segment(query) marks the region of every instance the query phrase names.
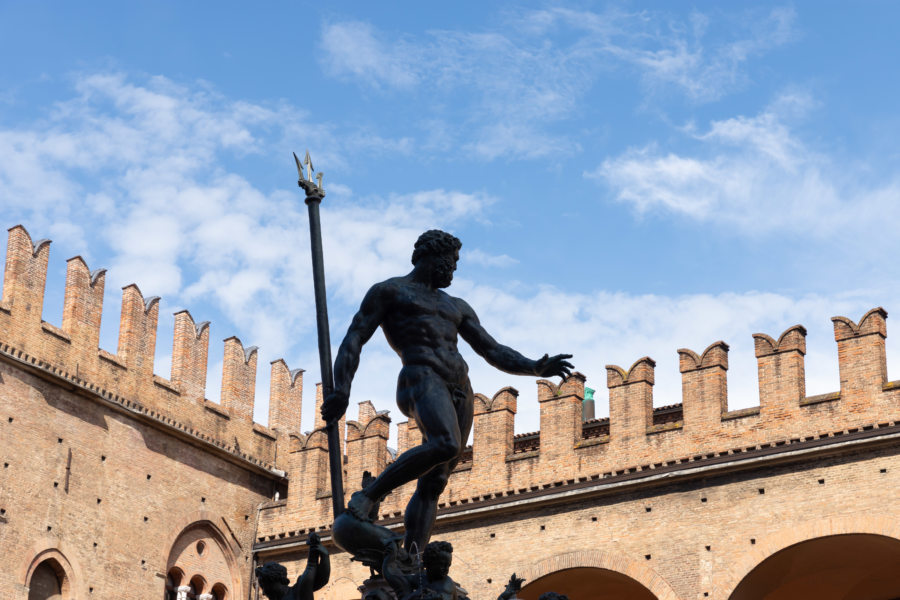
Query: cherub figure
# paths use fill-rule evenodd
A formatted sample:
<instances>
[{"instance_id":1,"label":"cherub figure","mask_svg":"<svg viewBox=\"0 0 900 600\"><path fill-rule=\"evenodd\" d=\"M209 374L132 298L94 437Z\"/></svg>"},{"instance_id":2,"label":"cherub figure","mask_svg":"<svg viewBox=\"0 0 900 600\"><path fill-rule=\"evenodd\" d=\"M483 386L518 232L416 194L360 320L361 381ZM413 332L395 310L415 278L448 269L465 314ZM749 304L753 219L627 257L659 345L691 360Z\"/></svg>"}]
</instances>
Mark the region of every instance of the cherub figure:
<instances>
[{"instance_id":1,"label":"cherub figure","mask_svg":"<svg viewBox=\"0 0 900 600\"><path fill-rule=\"evenodd\" d=\"M449 575L453 549L449 542L437 541L428 544L422 554L421 567L418 572L399 570L398 554L405 552L396 544L388 549L383 574L401 600L469 600L466 594Z\"/></svg>"},{"instance_id":2,"label":"cherub figure","mask_svg":"<svg viewBox=\"0 0 900 600\"><path fill-rule=\"evenodd\" d=\"M328 551L321 544L319 536L315 533L311 533L308 538L309 552L306 568L294 585L290 586L286 568L280 564L273 562L269 562L256 568L256 577L263 594L270 600L313 600L315 591L321 589L328 582L330 575L330 560Z\"/></svg>"},{"instance_id":3,"label":"cherub figure","mask_svg":"<svg viewBox=\"0 0 900 600\"><path fill-rule=\"evenodd\" d=\"M428 543L423 553L422 560L426 576L425 587L427 591L440 600L468 600L462 593L461 595L459 586L448 576L452 560L453 547L449 542L441 541Z\"/></svg>"}]
</instances>

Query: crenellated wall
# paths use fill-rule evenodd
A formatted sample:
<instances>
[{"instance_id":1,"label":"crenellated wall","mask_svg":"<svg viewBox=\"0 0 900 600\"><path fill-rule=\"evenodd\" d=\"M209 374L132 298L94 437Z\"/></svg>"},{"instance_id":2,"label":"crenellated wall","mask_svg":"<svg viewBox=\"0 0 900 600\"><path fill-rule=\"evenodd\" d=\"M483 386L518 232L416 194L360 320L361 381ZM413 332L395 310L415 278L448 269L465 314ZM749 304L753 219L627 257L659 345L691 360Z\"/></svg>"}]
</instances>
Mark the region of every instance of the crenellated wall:
<instances>
[{"instance_id":1,"label":"crenellated wall","mask_svg":"<svg viewBox=\"0 0 900 600\"><path fill-rule=\"evenodd\" d=\"M887 381L885 346L887 312L877 307L858 319L832 318L841 380L838 392L808 397L805 382L806 329L796 324L776 338L763 333L753 335L759 380L759 406L728 410L728 345L718 340L701 352L678 349L683 402L654 408L655 361L643 356L628 368L606 366L610 418L582 420L586 378L577 372L563 382L536 381L540 431L514 434L519 391L507 386L491 396L475 394L473 446L465 450L440 501L436 536L453 541L463 583L477 597L495 597L500 588L496 579L516 570L532 581L550 571L585 566L627 574L662 598L726 598L745 572L788 540L837 533L878 533L896 537L895 493L900 472L900 382ZM327 544L332 519L327 444L321 416L322 388L316 385L313 432L301 434L303 371L272 360L268 428L252 422L258 351L235 337L224 339L221 397L217 403L205 398L210 328L185 310L175 313L171 376L153 373L160 302L131 284L123 288L116 353L99 348L106 271L91 271L81 256L68 259L62 322L59 326L42 321L50 241L34 241L22 226L10 228L0 310L0 386L6 410L0 431L5 486L0 485L0 524L18 544L6 559L0 584L27 598L27 567L50 549L69 558L80 596L116 588L123 572L138 573L137 597L160 597L175 557L169 551L185 531L192 542L199 526L236 561L230 568L235 597L249 597L253 559L285 561L292 578L303 568L305 533L320 529ZM359 489L365 472L379 474L394 457L388 447L390 417L365 400L355 420L341 419L346 496ZM333 552L335 580L318 594L327 599L350 598L368 572L342 552ZM391 494L381 505L382 524L400 529L405 505L416 483L412 482ZM414 422L398 423L398 452L419 444L423 435Z\"/></svg>"},{"instance_id":2,"label":"crenellated wall","mask_svg":"<svg viewBox=\"0 0 900 600\"><path fill-rule=\"evenodd\" d=\"M277 433L283 432L281 439L287 449L290 437L299 432L303 381L302 370L290 370L282 359L272 362L269 428L252 422L257 361L256 347L246 347L234 336L225 340L220 403L212 402L205 397L209 343L209 322L197 323L186 309L175 314L171 373L169 379L153 373L160 302L158 297L145 297L135 283L123 287L117 349L115 354L99 347L106 270L91 270L80 255L67 260L62 324L58 326L41 320L51 241L34 241L24 227L17 225L9 230L0 315L0 351L24 357L41 368L178 429L243 459L267 468L275 468Z\"/></svg>"},{"instance_id":3,"label":"crenellated wall","mask_svg":"<svg viewBox=\"0 0 900 600\"><path fill-rule=\"evenodd\" d=\"M654 360L642 357L628 368L607 365L610 418L582 421L585 376L577 372L559 385L547 380L537 381L540 432L514 435L518 391L507 386L490 398L476 393L473 444L453 473L440 506L444 511L541 490L746 452L887 425L900 418L900 385L887 381L885 362L886 311L876 308L863 315L858 324L845 317L833 318L841 382L840 392L809 397L805 393L806 329L798 325L789 328L776 339L763 333L753 335L758 366L760 406L729 411L727 398L728 344L717 340L700 353L684 348L678 350L683 393L682 404L653 408ZM318 429L307 437L296 437L291 450L289 501L263 509L256 543L265 544L278 539L303 536L310 529L326 530L330 525L330 499L327 483L327 453L324 432ZM363 470L377 474L388 462L387 437L388 417L364 401L360 406L358 420L349 422L346 455L346 494L359 488ZM397 522L415 484L411 482L388 497L380 509L387 523ZM413 422L399 423L399 452L421 442L421 433Z\"/></svg>"}]
</instances>

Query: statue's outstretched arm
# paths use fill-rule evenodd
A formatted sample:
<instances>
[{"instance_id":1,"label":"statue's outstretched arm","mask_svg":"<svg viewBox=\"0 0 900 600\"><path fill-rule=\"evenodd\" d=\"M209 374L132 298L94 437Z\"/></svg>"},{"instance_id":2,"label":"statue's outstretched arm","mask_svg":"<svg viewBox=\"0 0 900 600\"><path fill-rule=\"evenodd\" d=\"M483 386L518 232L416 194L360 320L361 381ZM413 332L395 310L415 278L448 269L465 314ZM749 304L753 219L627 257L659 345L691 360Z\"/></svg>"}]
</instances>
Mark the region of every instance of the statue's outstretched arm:
<instances>
[{"instance_id":1,"label":"statue's outstretched arm","mask_svg":"<svg viewBox=\"0 0 900 600\"><path fill-rule=\"evenodd\" d=\"M317 566L315 572L315 577L313 583L313 591L318 590L325 586L328 582L330 577L330 557L327 549L319 544L311 547L310 552L316 555Z\"/></svg>"},{"instance_id":2,"label":"statue's outstretched arm","mask_svg":"<svg viewBox=\"0 0 900 600\"><path fill-rule=\"evenodd\" d=\"M322 412L323 419L328 423L340 419L345 413L349 400L351 384L359 363L362 346L369 340L383 320L387 306L388 296L386 284L380 283L372 287L366 295L341 344L334 365L334 391L323 401Z\"/></svg>"},{"instance_id":3,"label":"statue's outstretched arm","mask_svg":"<svg viewBox=\"0 0 900 600\"><path fill-rule=\"evenodd\" d=\"M459 332L463 339L467 341L475 351L494 367L509 373L519 375L532 375L540 377L550 377L554 376L569 377L574 366L566 360L572 356L568 354L561 354L551 357L546 354L539 360L530 360L515 350L499 343L483 328L474 310L463 300L457 299L458 305L463 314L463 318L459 328Z\"/></svg>"}]
</instances>

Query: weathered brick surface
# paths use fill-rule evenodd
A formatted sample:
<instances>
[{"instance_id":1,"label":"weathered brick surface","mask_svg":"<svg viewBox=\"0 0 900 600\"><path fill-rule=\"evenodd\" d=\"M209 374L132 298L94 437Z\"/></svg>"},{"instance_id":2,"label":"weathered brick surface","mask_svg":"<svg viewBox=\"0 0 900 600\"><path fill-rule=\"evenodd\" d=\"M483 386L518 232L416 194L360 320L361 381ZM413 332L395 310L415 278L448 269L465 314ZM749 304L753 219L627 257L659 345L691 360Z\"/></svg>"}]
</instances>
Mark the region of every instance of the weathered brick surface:
<instances>
[{"instance_id":1,"label":"weathered brick surface","mask_svg":"<svg viewBox=\"0 0 900 600\"><path fill-rule=\"evenodd\" d=\"M868 533L900 538L900 503L890 501L900 488L900 445L895 441L892 446L872 448L836 457L820 456L793 464L760 466L669 483L645 484L578 497L574 495L528 506L497 508L463 518L447 515L440 519L433 538L450 541L454 547L454 574L475 599L495 598L513 571L531 581L557 570L582 566L614 570L630 577L662 599L727 598L743 577L761 561L791 544L826 535L845 533ZM332 558L334 573L342 575L316 597L325 600L353 598L346 592L366 579L369 572L338 551ZM295 575L302 572L306 552L301 545L283 549L261 550L261 558L282 560Z\"/></svg>"},{"instance_id":2,"label":"weathered brick surface","mask_svg":"<svg viewBox=\"0 0 900 600\"><path fill-rule=\"evenodd\" d=\"M285 487L283 478L275 468L276 432L251 421L256 356L229 361L222 404L204 399L209 329L203 324L197 325L186 311L176 315L172 377L168 380L153 373L159 303L132 285L124 287L118 344L115 354L98 348L104 283L104 270L91 272L79 256L68 261L61 327L41 321L50 242L33 243L24 227L10 229L0 315L0 549L0 598L27 599L30 574L45 559L66 576L65 590L70 598L117 598L123 596L160 600L167 585L195 585L192 593L234 598L246 597L250 590L250 565L257 507ZM299 405L295 396L281 403L282 421L288 422Z\"/></svg>"},{"instance_id":3,"label":"weathered brick surface","mask_svg":"<svg viewBox=\"0 0 900 600\"><path fill-rule=\"evenodd\" d=\"M4 511L0 529L0 588L3 598L27 599L26 581L37 557L48 550L59 550L74 570L71 578L77 598L117 598L127 584L129 597L157 600L162 598L169 561L178 559L172 553L181 532L205 541L211 557L227 555L233 567L225 573L220 567L228 561L211 559L202 573L211 586L220 582L235 594L248 586L247 568L255 524L254 507L270 498L276 477L245 461L232 460L185 435L174 436L170 425L139 413L143 418L86 393L72 393L52 378L44 379L6 361L0 361L0 507ZM207 565L181 562L200 569Z\"/></svg>"},{"instance_id":4,"label":"weathered brick surface","mask_svg":"<svg viewBox=\"0 0 900 600\"><path fill-rule=\"evenodd\" d=\"M472 455L455 470L440 504L444 535L458 547L460 560L473 574L460 576L465 586L482 598L499 592L498 578L527 569L536 575L539 561L546 566L590 554L599 569L613 565L663 598L727 598L743 575L727 575L726 564L742 558L746 539L763 540L778 527L788 531L846 518L869 532L869 518L895 512L898 437L893 429L900 416L900 385L887 381L883 346L886 312L874 308L857 325L844 317L835 318L842 391L813 397L805 397L805 328L794 325L777 338L762 334L754 335L760 380L760 407L731 411L727 407L728 345L716 341L700 355L688 349L679 350L683 383L683 404L653 410L654 362L645 356L627 370L609 365L610 419L582 423L580 418L585 380L579 373L558 386L548 381L537 382L542 427L538 434L512 436L516 391L504 389L491 400L477 394ZM322 435L316 433L297 446L289 472L291 492L302 489L303 499L262 509L256 543L261 555L279 555L300 570L303 551L299 544L310 529L328 531L331 509L321 482L328 468ZM761 468L726 477L705 462L769 452L790 456L805 444L837 444L842 435L880 429L893 436L890 448L871 460L857 453L835 467L821 454L810 454L782 471ZM654 478L654 470L709 470L709 476L680 488L661 488L637 493L646 484L625 484L599 501L586 500L563 507L507 510L501 503L528 505L532 496L622 477ZM389 496L380 508L386 524L397 526L414 484L408 484ZM399 450L418 444L422 435L412 422L399 424ZM338 554L337 569L359 584L366 574ZM652 519L626 520L623 528L608 524L626 514L645 512L649 501L655 503ZM477 511L478 519L449 526L461 510ZM535 531L537 522L560 532L558 539ZM343 586L325 592L323 598L343 598ZM698 552L707 545L721 547L721 554ZM810 491L808 472L816 469L816 486ZM779 489L780 504L771 502L771 488ZM565 535L575 535L575 547L564 544ZM701 495L708 498L703 507L691 505ZM611 530L596 536L598 522ZM494 522L494 538L484 538ZM855 502L862 489L867 501ZM592 526L583 525L590 511ZM508 544L494 541L502 535Z\"/></svg>"}]
</instances>

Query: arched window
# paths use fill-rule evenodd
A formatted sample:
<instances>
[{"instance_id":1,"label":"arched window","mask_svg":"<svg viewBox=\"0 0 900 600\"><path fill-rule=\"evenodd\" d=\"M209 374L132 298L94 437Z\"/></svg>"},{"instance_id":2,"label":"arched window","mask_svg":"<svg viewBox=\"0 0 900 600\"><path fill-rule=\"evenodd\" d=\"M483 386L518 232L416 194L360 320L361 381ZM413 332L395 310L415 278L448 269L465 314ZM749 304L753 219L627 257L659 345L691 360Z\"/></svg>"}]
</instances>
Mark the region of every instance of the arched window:
<instances>
[{"instance_id":1,"label":"arched window","mask_svg":"<svg viewBox=\"0 0 900 600\"><path fill-rule=\"evenodd\" d=\"M205 592L206 582L204 578L198 574L192 577L190 581L191 592L195 597Z\"/></svg>"},{"instance_id":2,"label":"arched window","mask_svg":"<svg viewBox=\"0 0 900 600\"><path fill-rule=\"evenodd\" d=\"M212 595L214 600L228 600L227 589L224 584L220 583L216 583L212 589Z\"/></svg>"},{"instance_id":3,"label":"arched window","mask_svg":"<svg viewBox=\"0 0 900 600\"><path fill-rule=\"evenodd\" d=\"M183 573L178 567L173 567L169 572L166 579L165 600L178 600L178 589L182 584L184 577Z\"/></svg>"},{"instance_id":4,"label":"arched window","mask_svg":"<svg viewBox=\"0 0 900 600\"><path fill-rule=\"evenodd\" d=\"M66 600L68 596L68 581L65 572L60 564L54 558L48 558L40 563L33 571L30 579L28 600Z\"/></svg>"}]
</instances>

